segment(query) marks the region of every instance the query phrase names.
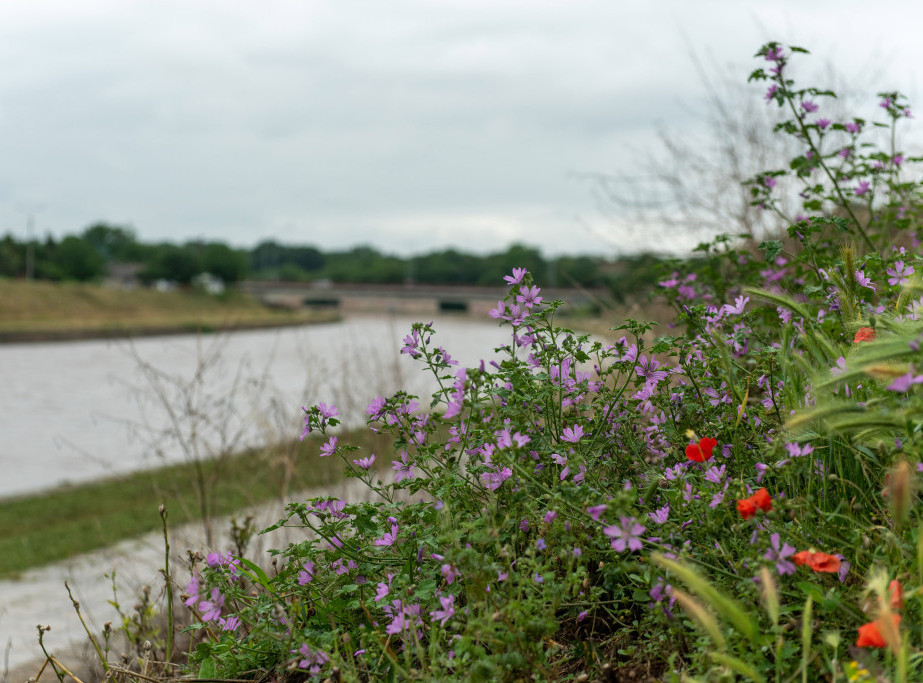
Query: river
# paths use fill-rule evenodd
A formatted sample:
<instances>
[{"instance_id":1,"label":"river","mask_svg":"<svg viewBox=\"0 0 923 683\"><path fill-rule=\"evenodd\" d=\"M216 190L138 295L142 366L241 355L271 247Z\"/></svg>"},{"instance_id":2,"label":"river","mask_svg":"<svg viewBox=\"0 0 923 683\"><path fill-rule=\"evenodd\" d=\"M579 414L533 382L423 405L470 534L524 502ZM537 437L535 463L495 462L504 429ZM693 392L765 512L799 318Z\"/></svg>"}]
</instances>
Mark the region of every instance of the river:
<instances>
[{"instance_id":1,"label":"river","mask_svg":"<svg viewBox=\"0 0 923 683\"><path fill-rule=\"evenodd\" d=\"M365 405L377 395L402 389L424 396L436 389L432 376L421 371L424 366L399 352L413 321L410 317L353 317L337 323L270 330L244 331L227 334L150 337L127 341L86 341L0 345L0 497L19 495L182 460L189 456L182 448L195 428L199 447L216 449L229 444L240 447L290 438L301 433L300 406L321 401L337 405L347 424L362 424ZM510 341L509 331L491 322L448 316L435 319L436 342L465 366L494 357L493 348Z\"/></svg>"}]
</instances>

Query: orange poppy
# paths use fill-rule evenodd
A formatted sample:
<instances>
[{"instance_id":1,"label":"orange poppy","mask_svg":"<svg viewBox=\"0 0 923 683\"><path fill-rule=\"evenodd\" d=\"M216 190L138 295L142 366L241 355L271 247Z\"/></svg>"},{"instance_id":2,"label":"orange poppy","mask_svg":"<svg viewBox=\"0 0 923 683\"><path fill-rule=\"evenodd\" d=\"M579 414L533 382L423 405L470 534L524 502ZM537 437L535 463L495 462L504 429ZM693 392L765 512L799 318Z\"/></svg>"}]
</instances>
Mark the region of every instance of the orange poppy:
<instances>
[{"instance_id":1,"label":"orange poppy","mask_svg":"<svg viewBox=\"0 0 923 683\"><path fill-rule=\"evenodd\" d=\"M863 342L872 341L876 338L876 334L874 329L870 327L862 327L858 329L853 341L855 343Z\"/></svg>"},{"instance_id":2,"label":"orange poppy","mask_svg":"<svg viewBox=\"0 0 923 683\"><path fill-rule=\"evenodd\" d=\"M881 629L885 627L884 616L874 621L865 624L858 629L859 636L856 642L856 647L873 647L882 648L887 647L887 643L881 633ZM891 616L896 631L901 619L900 615L892 613Z\"/></svg>"},{"instance_id":3,"label":"orange poppy","mask_svg":"<svg viewBox=\"0 0 923 683\"><path fill-rule=\"evenodd\" d=\"M703 462L708 460L713 456L712 451L717 444L715 439L709 437L705 437L700 440L698 444L692 443L688 444L685 449L686 457L690 460L696 462Z\"/></svg>"},{"instance_id":4,"label":"orange poppy","mask_svg":"<svg viewBox=\"0 0 923 683\"><path fill-rule=\"evenodd\" d=\"M822 572L835 573L839 571L840 567L840 558L823 552L802 551L795 554L792 559L796 565L806 565L816 572Z\"/></svg>"}]
</instances>

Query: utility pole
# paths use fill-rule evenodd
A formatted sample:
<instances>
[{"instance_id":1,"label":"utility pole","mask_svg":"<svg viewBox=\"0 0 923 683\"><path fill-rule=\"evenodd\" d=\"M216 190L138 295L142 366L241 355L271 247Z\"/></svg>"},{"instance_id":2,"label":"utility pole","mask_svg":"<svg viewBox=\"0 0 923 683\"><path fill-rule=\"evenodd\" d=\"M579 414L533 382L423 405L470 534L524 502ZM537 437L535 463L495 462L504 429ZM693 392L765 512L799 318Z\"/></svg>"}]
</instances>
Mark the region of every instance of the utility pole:
<instances>
[{"instance_id":1,"label":"utility pole","mask_svg":"<svg viewBox=\"0 0 923 683\"><path fill-rule=\"evenodd\" d=\"M17 209L24 212L26 216L26 251L25 278L30 281L34 279L35 271L35 255L34 232L35 214L41 212L45 207L44 203L29 202L17 203Z\"/></svg>"}]
</instances>

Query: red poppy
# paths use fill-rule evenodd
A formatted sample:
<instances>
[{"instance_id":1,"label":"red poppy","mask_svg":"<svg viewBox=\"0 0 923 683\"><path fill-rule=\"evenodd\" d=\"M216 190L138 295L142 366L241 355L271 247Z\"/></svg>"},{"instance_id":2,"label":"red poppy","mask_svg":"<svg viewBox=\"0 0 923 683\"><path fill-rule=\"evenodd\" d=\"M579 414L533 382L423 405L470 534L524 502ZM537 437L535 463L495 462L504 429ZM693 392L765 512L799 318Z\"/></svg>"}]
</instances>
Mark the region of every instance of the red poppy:
<instances>
[{"instance_id":1,"label":"red poppy","mask_svg":"<svg viewBox=\"0 0 923 683\"><path fill-rule=\"evenodd\" d=\"M856 644L857 647L873 647L882 648L887 647L887 643L881 633L881 629L886 625L881 616L879 619L860 626L858 630L859 634ZM901 619L900 615L892 613L891 616L896 631Z\"/></svg>"},{"instance_id":2,"label":"red poppy","mask_svg":"<svg viewBox=\"0 0 923 683\"><path fill-rule=\"evenodd\" d=\"M903 608L903 592L902 587L899 581L895 579L891 581L889 585L890 601L890 606L892 610L898 610Z\"/></svg>"},{"instance_id":3,"label":"red poppy","mask_svg":"<svg viewBox=\"0 0 923 683\"><path fill-rule=\"evenodd\" d=\"M761 488L750 497L757 506L765 512L771 511L772 507L771 502L771 498L766 488Z\"/></svg>"},{"instance_id":4,"label":"red poppy","mask_svg":"<svg viewBox=\"0 0 923 683\"><path fill-rule=\"evenodd\" d=\"M737 500L737 509L743 519L748 519L752 517L756 514L757 508L756 504L749 498L744 499Z\"/></svg>"},{"instance_id":5,"label":"red poppy","mask_svg":"<svg viewBox=\"0 0 923 683\"><path fill-rule=\"evenodd\" d=\"M872 341L876 338L876 334L874 329L870 327L862 327L858 329L853 341L855 343L863 342Z\"/></svg>"},{"instance_id":6,"label":"red poppy","mask_svg":"<svg viewBox=\"0 0 923 683\"><path fill-rule=\"evenodd\" d=\"M796 565L806 565L816 572L822 572L835 573L839 571L840 567L840 558L823 552L802 551L795 554L792 559Z\"/></svg>"},{"instance_id":7,"label":"red poppy","mask_svg":"<svg viewBox=\"0 0 923 683\"><path fill-rule=\"evenodd\" d=\"M772 510L771 498L766 488L762 488L747 498L738 500L737 503L737 510L744 519L748 519L756 514L757 508L767 512Z\"/></svg>"},{"instance_id":8,"label":"red poppy","mask_svg":"<svg viewBox=\"0 0 923 683\"><path fill-rule=\"evenodd\" d=\"M692 443L688 444L685 449L686 457L690 460L696 462L703 462L708 460L713 456L712 452L717 443L715 439L709 437L705 437L700 440L698 444Z\"/></svg>"}]
</instances>

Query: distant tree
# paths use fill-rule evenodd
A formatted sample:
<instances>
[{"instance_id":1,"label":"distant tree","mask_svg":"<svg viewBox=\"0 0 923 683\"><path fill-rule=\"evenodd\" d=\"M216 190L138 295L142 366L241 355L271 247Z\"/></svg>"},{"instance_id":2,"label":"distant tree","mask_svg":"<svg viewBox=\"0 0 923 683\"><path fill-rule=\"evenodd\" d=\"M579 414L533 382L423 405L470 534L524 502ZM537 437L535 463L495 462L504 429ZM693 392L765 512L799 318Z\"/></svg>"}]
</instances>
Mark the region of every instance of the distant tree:
<instances>
[{"instance_id":1,"label":"distant tree","mask_svg":"<svg viewBox=\"0 0 923 683\"><path fill-rule=\"evenodd\" d=\"M248 260L246 252L234 249L223 243L214 242L204 245L201 251L201 269L218 277L227 284L237 283L246 277L248 270Z\"/></svg>"},{"instance_id":2,"label":"distant tree","mask_svg":"<svg viewBox=\"0 0 923 683\"><path fill-rule=\"evenodd\" d=\"M64 238L57 248L54 259L63 279L82 281L87 281L99 278L104 274L106 267L106 261L98 252L91 243L79 237L69 236Z\"/></svg>"},{"instance_id":3,"label":"distant tree","mask_svg":"<svg viewBox=\"0 0 923 683\"><path fill-rule=\"evenodd\" d=\"M16 277L24 274L25 260L25 245L18 244L11 234L7 234L0 242L0 276L9 277Z\"/></svg>"},{"instance_id":4,"label":"distant tree","mask_svg":"<svg viewBox=\"0 0 923 683\"><path fill-rule=\"evenodd\" d=\"M549 284L564 286L570 286L577 285L585 287L595 287L603 285L606 279L599 269L599 260L588 256L562 256L550 262L548 266L548 274Z\"/></svg>"},{"instance_id":5,"label":"distant tree","mask_svg":"<svg viewBox=\"0 0 923 683\"><path fill-rule=\"evenodd\" d=\"M93 246L96 251L103 257L106 262L115 261L129 261L136 260L140 253L134 230L130 227L113 225L101 221L86 228L82 234L83 239Z\"/></svg>"},{"instance_id":6,"label":"distant tree","mask_svg":"<svg viewBox=\"0 0 923 683\"><path fill-rule=\"evenodd\" d=\"M435 284L474 284L478 282L485 267L485 257L460 252L454 249L434 252L413 258L411 266L412 277L416 282Z\"/></svg>"},{"instance_id":7,"label":"distant tree","mask_svg":"<svg viewBox=\"0 0 923 683\"><path fill-rule=\"evenodd\" d=\"M194 276L202 272L197 246L189 244L179 246L168 243L164 243L157 246L150 261L146 265L141 277L146 281L162 279L174 281L183 284L189 284Z\"/></svg>"},{"instance_id":8,"label":"distant tree","mask_svg":"<svg viewBox=\"0 0 923 683\"><path fill-rule=\"evenodd\" d=\"M485 258L485 264L478 280L478 285L497 286L503 284L503 276L510 273L514 267L524 267L540 282L545 282L547 264L538 249L515 243L504 252L490 255Z\"/></svg>"},{"instance_id":9,"label":"distant tree","mask_svg":"<svg viewBox=\"0 0 923 683\"><path fill-rule=\"evenodd\" d=\"M293 265L308 273L318 271L324 267L325 260L324 253L315 247L301 246L292 246L281 244L272 240L266 240L258 244L249 252L250 270L256 273L263 272L277 274L282 266Z\"/></svg>"},{"instance_id":10,"label":"distant tree","mask_svg":"<svg viewBox=\"0 0 923 683\"><path fill-rule=\"evenodd\" d=\"M338 282L377 283L401 283L407 278L408 266L406 261L398 257L383 255L372 247L363 245L346 252L336 252L328 255L324 272L331 279Z\"/></svg>"}]
</instances>

